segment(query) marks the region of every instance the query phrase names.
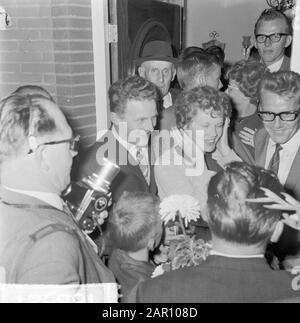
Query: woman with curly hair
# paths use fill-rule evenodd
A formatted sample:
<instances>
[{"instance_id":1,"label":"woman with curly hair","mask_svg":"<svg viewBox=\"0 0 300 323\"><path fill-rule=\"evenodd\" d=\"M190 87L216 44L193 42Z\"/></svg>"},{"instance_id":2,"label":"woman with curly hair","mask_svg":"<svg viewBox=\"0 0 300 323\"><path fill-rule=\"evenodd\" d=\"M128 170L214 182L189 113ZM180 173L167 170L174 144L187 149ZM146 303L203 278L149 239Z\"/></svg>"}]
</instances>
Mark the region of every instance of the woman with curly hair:
<instances>
[{"instance_id":1,"label":"woman with curly hair","mask_svg":"<svg viewBox=\"0 0 300 323\"><path fill-rule=\"evenodd\" d=\"M258 89L260 82L267 70L264 64L253 60L247 61L244 60L237 63L228 71L227 76L229 83L227 93L231 98L234 108L231 128L232 132L232 145L234 149L240 153L241 150L248 154L251 160L254 155L254 144L253 139L256 131L262 127L262 123L256 112L258 104ZM246 161L250 162L246 157Z\"/></svg>"},{"instance_id":2,"label":"woman with curly hair","mask_svg":"<svg viewBox=\"0 0 300 323\"><path fill-rule=\"evenodd\" d=\"M231 105L229 97L225 94L209 86L204 86L182 93L175 103L175 110L177 127L171 130L170 135L171 147L163 151L160 155L155 164L155 176L159 195L162 199L168 196L181 194L193 196L205 207L207 198L207 185L210 179L216 172L224 167L228 162L240 160L238 156L229 148L227 131L231 114Z\"/></svg>"}]
</instances>

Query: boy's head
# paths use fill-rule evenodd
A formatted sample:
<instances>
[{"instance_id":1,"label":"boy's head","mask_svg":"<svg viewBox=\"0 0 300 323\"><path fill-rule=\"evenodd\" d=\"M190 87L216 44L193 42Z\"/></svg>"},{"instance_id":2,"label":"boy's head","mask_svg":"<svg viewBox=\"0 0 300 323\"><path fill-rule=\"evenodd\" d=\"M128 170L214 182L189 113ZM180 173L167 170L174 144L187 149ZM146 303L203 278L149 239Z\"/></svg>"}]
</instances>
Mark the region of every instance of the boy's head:
<instances>
[{"instance_id":1,"label":"boy's head","mask_svg":"<svg viewBox=\"0 0 300 323\"><path fill-rule=\"evenodd\" d=\"M136 252L145 248L152 250L156 248L161 241L162 233L162 222L159 213L159 208L160 202L158 198L151 194L142 192L125 192L114 206L112 211L109 217L108 228L111 240L116 248L129 252Z\"/></svg>"},{"instance_id":2,"label":"boy's head","mask_svg":"<svg viewBox=\"0 0 300 323\"><path fill-rule=\"evenodd\" d=\"M281 212L276 210L271 210L264 207L265 204L259 203L247 202L247 199L254 199L264 197L264 193L261 188L267 188L279 196L284 190L275 175L263 169L238 162L233 162L211 179L208 189L208 222L214 238L220 240L243 247L250 246L264 248L271 239L281 218Z\"/></svg>"}]
</instances>

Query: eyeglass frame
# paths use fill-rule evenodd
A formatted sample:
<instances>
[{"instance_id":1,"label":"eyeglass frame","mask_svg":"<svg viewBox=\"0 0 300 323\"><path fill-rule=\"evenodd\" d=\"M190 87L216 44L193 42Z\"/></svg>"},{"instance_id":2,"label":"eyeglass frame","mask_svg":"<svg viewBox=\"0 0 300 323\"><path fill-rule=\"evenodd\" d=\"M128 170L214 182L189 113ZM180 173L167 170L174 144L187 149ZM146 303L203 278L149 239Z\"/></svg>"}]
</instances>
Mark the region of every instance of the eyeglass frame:
<instances>
[{"instance_id":1,"label":"eyeglass frame","mask_svg":"<svg viewBox=\"0 0 300 323\"><path fill-rule=\"evenodd\" d=\"M265 43L267 39L271 39L269 40L273 43L277 43L280 42L283 36L290 36L290 34L286 33L274 33L269 35L261 34L257 34L256 33L255 38L257 42L257 43L262 44L264 44ZM279 41L274 41L270 38L275 35L279 35L281 37L277 40ZM265 40L263 41L258 41L258 39L257 38L261 36L264 36L265 38Z\"/></svg>"},{"instance_id":2,"label":"eyeglass frame","mask_svg":"<svg viewBox=\"0 0 300 323\"><path fill-rule=\"evenodd\" d=\"M260 119L264 122L273 122L275 121L277 117L279 117L281 121L286 122L292 122L296 121L300 114L300 108L296 111L292 111L286 112L276 113L265 111L257 111L257 113ZM282 115L294 115L294 119L292 120L284 120L282 119ZM274 116L272 120L264 120L262 116L263 115L267 115L266 114Z\"/></svg>"},{"instance_id":3,"label":"eyeglass frame","mask_svg":"<svg viewBox=\"0 0 300 323\"><path fill-rule=\"evenodd\" d=\"M40 147L44 145L55 145L65 143L69 143L70 145L70 150L76 152L78 151L77 147L75 146L79 143L80 139L80 135L76 135L78 136L72 137L73 138L57 141L53 141L42 143L38 145L34 148L31 148L28 153L28 155L33 153L35 151Z\"/></svg>"}]
</instances>

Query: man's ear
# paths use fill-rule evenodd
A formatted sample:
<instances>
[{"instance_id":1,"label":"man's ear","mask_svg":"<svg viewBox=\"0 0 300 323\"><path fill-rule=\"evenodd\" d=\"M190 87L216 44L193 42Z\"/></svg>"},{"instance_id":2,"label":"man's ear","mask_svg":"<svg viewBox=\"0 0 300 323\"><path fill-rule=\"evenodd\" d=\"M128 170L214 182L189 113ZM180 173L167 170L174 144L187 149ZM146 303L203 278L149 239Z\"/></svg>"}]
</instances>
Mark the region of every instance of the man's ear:
<instances>
[{"instance_id":1,"label":"man's ear","mask_svg":"<svg viewBox=\"0 0 300 323\"><path fill-rule=\"evenodd\" d=\"M177 71L174 65L173 64L173 69L172 70L173 74L171 82L172 81L173 82L176 76L177 72Z\"/></svg>"},{"instance_id":2,"label":"man's ear","mask_svg":"<svg viewBox=\"0 0 300 323\"><path fill-rule=\"evenodd\" d=\"M201 216L203 220L207 223L208 223L208 211L207 207L208 206L204 207L201 213Z\"/></svg>"},{"instance_id":3,"label":"man's ear","mask_svg":"<svg viewBox=\"0 0 300 323\"><path fill-rule=\"evenodd\" d=\"M35 154L37 162L39 163L40 167L43 172L47 172L49 171L51 167L48 156L49 151L46 146L41 146L36 152Z\"/></svg>"},{"instance_id":4,"label":"man's ear","mask_svg":"<svg viewBox=\"0 0 300 323\"><path fill-rule=\"evenodd\" d=\"M284 223L281 221L280 220L277 224L273 234L271 238L271 242L273 243L277 243L279 240L283 232L284 228Z\"/></svg>"},{"instance_id":5,"label":"man's ear","mask_svg":"<svg viewBox=\"0 0 300 323\"><path fill-rule=\"evenodd\" d=\"M142 64L138 69L138 73L140 77L145 78L146 71L144 66Z\"/></svg>"},{"instance_id":6,"label":"man's ear","mask_svg":"<svg viewBox=\"0 0 300 323\"><path fill-rule=\"evenodd\" d=\"M293 38L290 34L288 37L287 35L285 46L285 48L289 47L292 42Z\"/></svg>"}]
</instances>

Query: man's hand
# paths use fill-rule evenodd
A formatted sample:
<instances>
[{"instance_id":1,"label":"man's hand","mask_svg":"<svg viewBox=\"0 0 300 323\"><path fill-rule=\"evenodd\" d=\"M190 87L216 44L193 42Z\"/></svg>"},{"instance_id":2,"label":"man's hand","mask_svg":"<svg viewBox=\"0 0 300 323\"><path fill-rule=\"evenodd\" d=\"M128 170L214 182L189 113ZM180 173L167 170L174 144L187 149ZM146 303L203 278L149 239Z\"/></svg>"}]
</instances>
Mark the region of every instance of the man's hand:
<instances>
[{"instance_id":1,"label":"man's hand","mask_svg":"<svg viewBox=\"0 0 300 323\"><path fill-rule=\"evenodd\" d=\"M249 128L245 127L244 127L242 131L239 134L239 138L240 136L241 140L243 143L252 147L254 147L254 139L255 131Z\"/></svg>"}]
</instances>

